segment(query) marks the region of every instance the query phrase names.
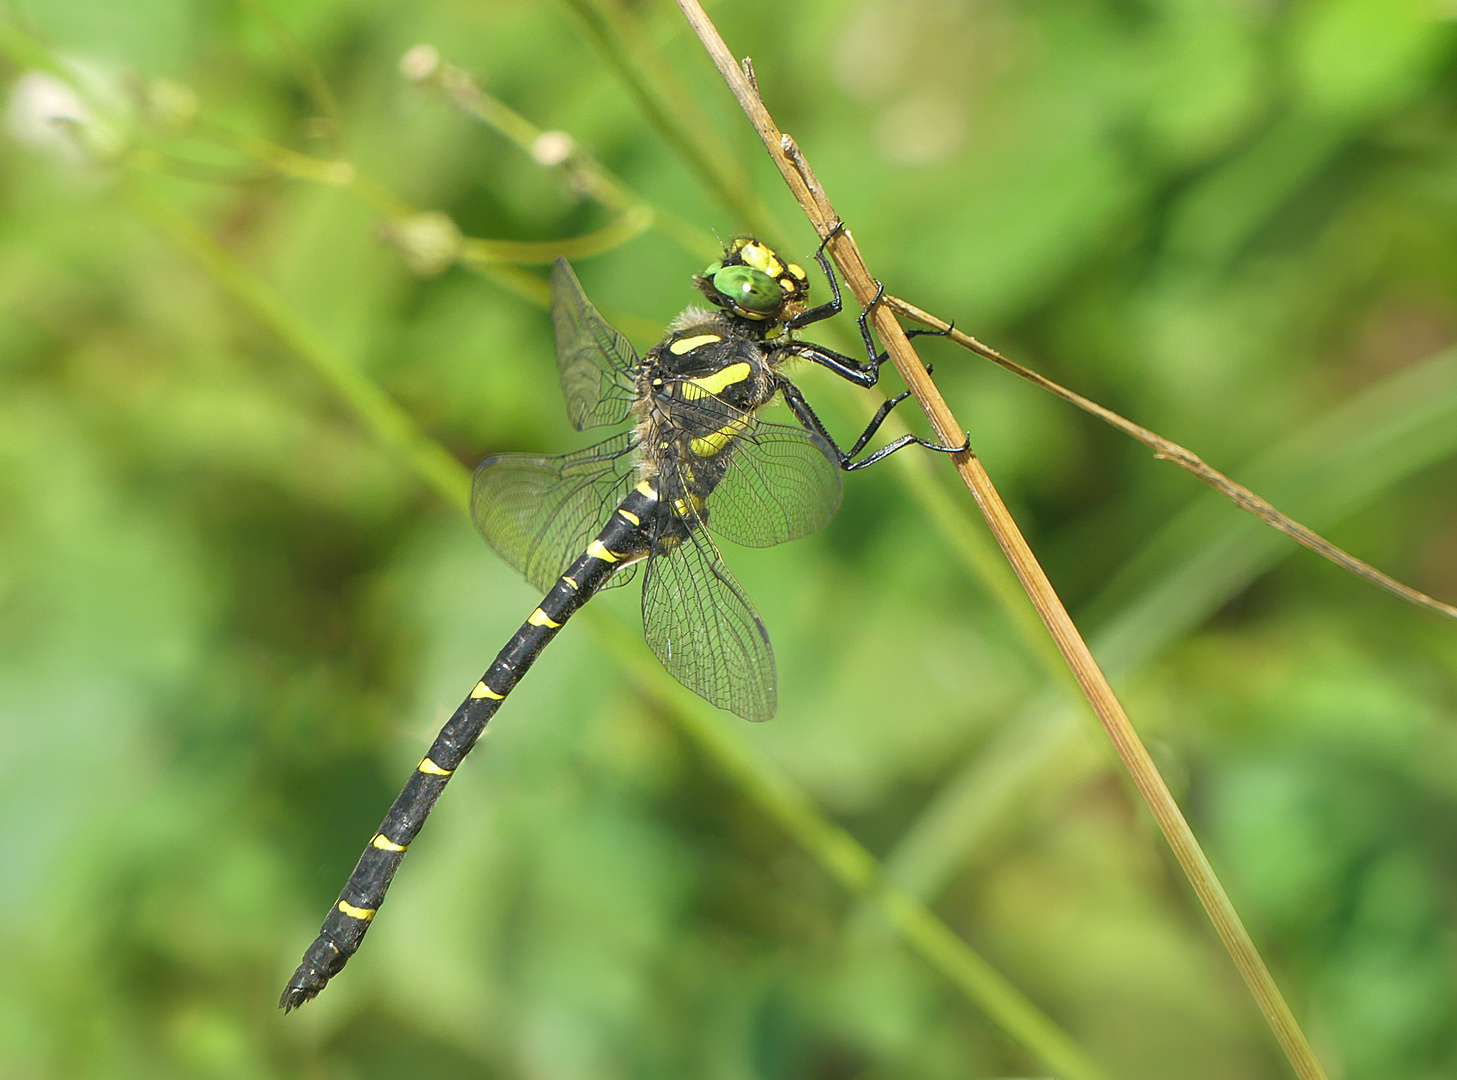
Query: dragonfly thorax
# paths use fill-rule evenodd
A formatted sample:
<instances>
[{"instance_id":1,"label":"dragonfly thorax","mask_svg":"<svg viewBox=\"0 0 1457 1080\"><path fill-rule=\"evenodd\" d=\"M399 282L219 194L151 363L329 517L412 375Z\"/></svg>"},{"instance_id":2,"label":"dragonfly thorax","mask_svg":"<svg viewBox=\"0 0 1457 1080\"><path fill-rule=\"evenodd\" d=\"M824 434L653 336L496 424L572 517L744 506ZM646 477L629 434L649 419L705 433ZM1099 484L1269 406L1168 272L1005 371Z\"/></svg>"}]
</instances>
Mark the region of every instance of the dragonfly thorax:
<instances>
[{"instance_id":1,"label":"dragonfly thorax","mask_svg":"<svg viewBox=\"0 0 1457 1080\"><path fill-rule=\"evenodd\" d=\"M773 396L777 386L766 352L759 342L736 331L732 321L719 314L690 309L675 321L667 336L649 352L643 363L639 447L651 472L672 475L683 493L706 499L722 476L735 444L753 424L753 414Z\"/></svg>"}]
</instances>

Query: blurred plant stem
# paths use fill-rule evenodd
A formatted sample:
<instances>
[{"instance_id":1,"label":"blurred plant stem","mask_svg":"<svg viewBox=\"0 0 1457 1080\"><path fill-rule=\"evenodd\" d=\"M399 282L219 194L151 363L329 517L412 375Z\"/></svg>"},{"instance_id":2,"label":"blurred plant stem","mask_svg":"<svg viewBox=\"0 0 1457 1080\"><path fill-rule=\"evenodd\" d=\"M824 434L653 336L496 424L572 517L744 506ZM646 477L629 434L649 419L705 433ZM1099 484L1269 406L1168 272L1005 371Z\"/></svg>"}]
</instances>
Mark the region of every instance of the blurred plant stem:
<instances>
[{"instance_id":1,"label":"blurred plant stem","mask_svg":"<svg viewBox=\"0 0 1457 1080\"><path fill-rule=\"evenodd\" d=\"M337 103L325 77L286 22L281 19L261 0L237 0L238 4L267 34L293 71L295 78L308 95L317 111L313 134L323 136L329 145L337 151L342 148L343 128Z\"/></svg>"},{"instance_id":2,"label":"blurred plant stem","mask_svg":"<svg viewBox=\"0 0 1457 1080\"><path fill-rule=\"evenodd\" d=\"M766 764L713 710L674 681L654 659L628 644L637 635L603 608L587 608L591 620L605 630L599 636L638 683L753 801L772 816L835 881L876 911L911 950L981 1007L1003 1030L1036 1054L1058 1077L1105 1076L1065 1033L1026 1000L1006 979L958 937L917 898L887 880L874 856L849 833L830 821L807 794L780 771Z\"/></svg>"},{"instance_id":3,"label":"blurred plant stem","mask_svg":"<svg viewBox=\"0 0 1457 1080\"><path fill-rule=\"evenodd\" d=\"M652 209L641 203L627 207L616 222L594 232L562 240L534 242L506 241L463 236L448 215L421 210L363 174L348 160L325 161L216 124L203 123L200 129L215 141L229 147L287 178L339 188L357 197L385 216L380 235L400 249L407 264L417 273L434 274L456 263L538 307L545 308L550 300L550 287L542 278L518 268L524 264L549 264L557 258L602 253L635 237L659 221ZM614 322L641 337L655 337L661 328L630 314L611 312ZM444 242L434 238L446 233ZM423 247L442 249L422 252Z\"/></svg>"},{"instance_id":4,"label":"blurred plant stem","mask_svg":"<svg viewBox=\"0 0 1457 1080\"><path fill-rule=\"evenodd\" d=\"M372 434L406 462L445 503L469 514L470 474L438 443L422 434L410 418L374 383L365 377L283 302L271 288L236 261L223 247L162 200L147 184L133 175L123 180L123 192L128 201L151 224L197 261L219 286L271 330L315 372L365 424Z\"/></svg>"},{"instance_id":5,"label":"blurred plant stem","mask_svg":"<svg viewBox=\"0 0 1457 1080\"><path fill-rule=\"evenodd\" d=\"M681 85L630 16L612 0L565 0L566 5L579 17L589 40L637 103L645 120L691 169L702 185L737 218L739 226L778 245L784 233L752 188L749 177L730 148L717 136L715 128L694 104L694 98Z\"/></svg>"},{"instance_id":6,"label":"blurred plant stem","mask_svg":"<svg viewBox=\"0 0 1457 1080\"><path fill-rule=\"evenodd\" d=\"M506 138L544 167L556 169L566 180L568 189L617 214L646 215L649 224L695 258L708 259L715 257L720 247L713 235L663 207L649 204L601 166L586 149L565 132L543 129L483 89L467 71L443 59L433 46L421 45L409 50L401 66L407 78L423 87L441 93L459 110ZM597 253L584 251L562 257Z\"/></svg>"},{"instance_id":7,"label":"blurred plant stem","mask_svg":"<svg viewBox=\"0 0 1457 1080\"><path fill-rule=\"evenodd\" d=\"M81 89L73 73L46 48L5 18L0 20L0 52L19 70L38 70L60 78L75 89Z\"/></svg>"},{"instance_id":8,"label":"blurred plant stem","mask_svg":"<svg viewBox=\"0 0 1457 1080\"><path fill-rule=\"evenodd\" d=\"M742 792L772 816L832 878L860 896L870 894L908 948L942 974L1013 1039L1063 1077L1073 1080L1101 1080L1106 1076L1069 1037L922 904L901 890L880 888L880 865L849 833L831 821L794 783L752 751L716 712L674 704L665 711ZM295 351L340 397L379 441L411 468L449 505L469 517L470 472L439 445L419 431L412 419L375 384L317 334L266 285L187 218L171 208L141 180L131 176L123 186L127 198L145 218L201 265L216 284ZM631 658L634 674L662 697L670 680L653 658L625 643L638 637L589 605L589 626L616 655Z\"/></svg>"}]
</instances>

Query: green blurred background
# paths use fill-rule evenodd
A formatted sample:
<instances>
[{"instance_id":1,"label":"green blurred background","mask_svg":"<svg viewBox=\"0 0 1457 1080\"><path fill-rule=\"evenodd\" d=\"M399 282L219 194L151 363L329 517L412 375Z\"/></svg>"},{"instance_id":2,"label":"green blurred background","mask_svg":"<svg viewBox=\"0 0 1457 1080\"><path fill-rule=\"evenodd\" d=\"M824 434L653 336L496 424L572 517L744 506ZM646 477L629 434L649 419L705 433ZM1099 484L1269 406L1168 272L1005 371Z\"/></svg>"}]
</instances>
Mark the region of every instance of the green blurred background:
<instances>
[{"instance_id":1,"label":"green blurred background","mask_svg":"<svg viewBox=\"0 0 1457 1080\"><path fill-rule=\"evenodd\" d=\"M642 197L708 235L743 229L642 112L571 6L466 0L10 0L5 19L71 63L109 117L56 128L34 80L11 92L0 189L0 1077L952 1078L1047 1072L839 888L602 643L616 623L574 622L510 701L417 842L362 953L316 1003L285 1019L276 995L409 767L536 597L296 353L138 209L137 186L200 227L465 465L500 449L559 452L585 444L564 420L545 314L488 274L412 275L359 191L278 175L228 131L335 161L481 238L551 241L613 220L508 141L399 75L400 55L428 41L538 126L564 130ZM1453 7L1431 0L862 0L853 3L741 1L712 9L890 289L1197 452L1364 558L1436 595L1457 593L1457 142ZM970 356L930 342L938 381L1116 684L1333 1078L1457 1077L1457 634L1451 624L1392 599L1274 535L1121 435ZM762 727L719 716L729 736L793 779L1117 1077L1286 1076L1268 1033L1091 717L1079 708L995 577L973 572L982 532L943 462L911 453L847 480L844 509L821 535L774 550L725 552L770 627L780 668L780 715ZM750 179L789 250L807 256L815 241L672 5L655 1L629 14ZM684 303L707 255L657 229L577 266L589 294L630 323L639 346ZM837 434L857 432L874 405L810 370L800 381ZM598 602L636 636L636 587ZM307 56L328 85L338 123L309 86ZM949 496L961 517L937 525L930 509ZM849 316L823 340L851 347ZM11 40L7 87L26 66Z\"/></svg>"}]
</instances>

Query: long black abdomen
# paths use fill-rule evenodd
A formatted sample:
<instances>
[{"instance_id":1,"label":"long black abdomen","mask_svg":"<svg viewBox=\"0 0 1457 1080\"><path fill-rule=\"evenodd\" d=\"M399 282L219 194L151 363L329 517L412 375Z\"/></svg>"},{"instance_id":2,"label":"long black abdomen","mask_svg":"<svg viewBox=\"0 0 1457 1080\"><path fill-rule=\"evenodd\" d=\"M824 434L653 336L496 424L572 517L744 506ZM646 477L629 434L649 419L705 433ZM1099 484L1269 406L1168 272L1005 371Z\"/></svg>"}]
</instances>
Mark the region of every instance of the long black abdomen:
<instances>
[{"instance_id":1,"label":"long black abdomen","mask_svg":"<svg viewBox=\"0 0 1457 1080\"><path fill-rule=\"evenodd\" d=\"M565 622L601 588L616 570L648 553L650 522L657 519L657 494L646 481L629 494L580 558L565 571L440 731L365 850L279 1001L285 1012L314 998L357 950L404 855L454 771L479 738L498 707Z\"/></svg>"}]
</instances>

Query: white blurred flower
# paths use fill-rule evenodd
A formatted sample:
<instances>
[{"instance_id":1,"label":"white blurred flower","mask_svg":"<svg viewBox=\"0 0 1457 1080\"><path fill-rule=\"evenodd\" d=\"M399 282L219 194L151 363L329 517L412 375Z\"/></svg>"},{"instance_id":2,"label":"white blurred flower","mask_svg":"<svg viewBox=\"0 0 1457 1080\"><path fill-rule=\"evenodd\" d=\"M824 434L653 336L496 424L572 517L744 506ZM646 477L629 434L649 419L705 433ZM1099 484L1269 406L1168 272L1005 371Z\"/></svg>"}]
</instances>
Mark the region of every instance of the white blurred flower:
<instances>
[{"instance_id":1,"label":"white blurred flower","mask_svg":"<svg viewBox=\"0 0 1457 1080\"><path fill-rule=\"evenodd\" d=\"M429 44L419 44L408 50L400 60L400 70L404 77L411 82L423 82L431 78L439 71L441 64L441 57L437 48Z\"/></svg>"},{"instance_id":2,"label":"white blurred flower","mask_svg":"<svg viewBox=\"0 0 1457 1080\"><path fill-rule=\"evenodd\" d=\"M91 113L75 91L61 79L45 73L29 72L19 77L12 91L7 112L7 130L12 137L23 144L71 158L79 165L86 156L76 138L75 129L92 121Z\"/></svg>"},{"instance_id":3,"label":"white blurred flower","mask_svg":"<svg viewBox=\"0 0 1457 1080\"><path fill-rule=\"evenodd\" d=\"M449 215L436 211L428 211L385 223L379 229L381 239L399 249L408 268L419 277L432 277L444 272L459 258L463 239L460 229Z\"/></svg>"},{"instance_id":4,"label":"white blurred flower","mask_svg":"<svg viewBox=\"0 0 1457 1080\"><path fill-rule=\"evenodd\" d=\"M570 135L565 132L555 130L543 131L531 145L531 154L537 164L547 167L553 167L565 163L575 150L575 144Z\"/></svg>"},{"instance_id":5,"label":"white blurred flower","mask_svg":"<svg viewBox=\"0 0 1457 1080\"><path fill-rule=\"evenodd\" d=\"M48 73L31 71L20 76L12 89L6 114L6 130L16 141L47 153L77 168L115 157L123 148L125 141L121 128L113 119L100 116L66 80ZM86 73L78 72L78 77L85 79Z\"/></svg>"}]
</instances>

